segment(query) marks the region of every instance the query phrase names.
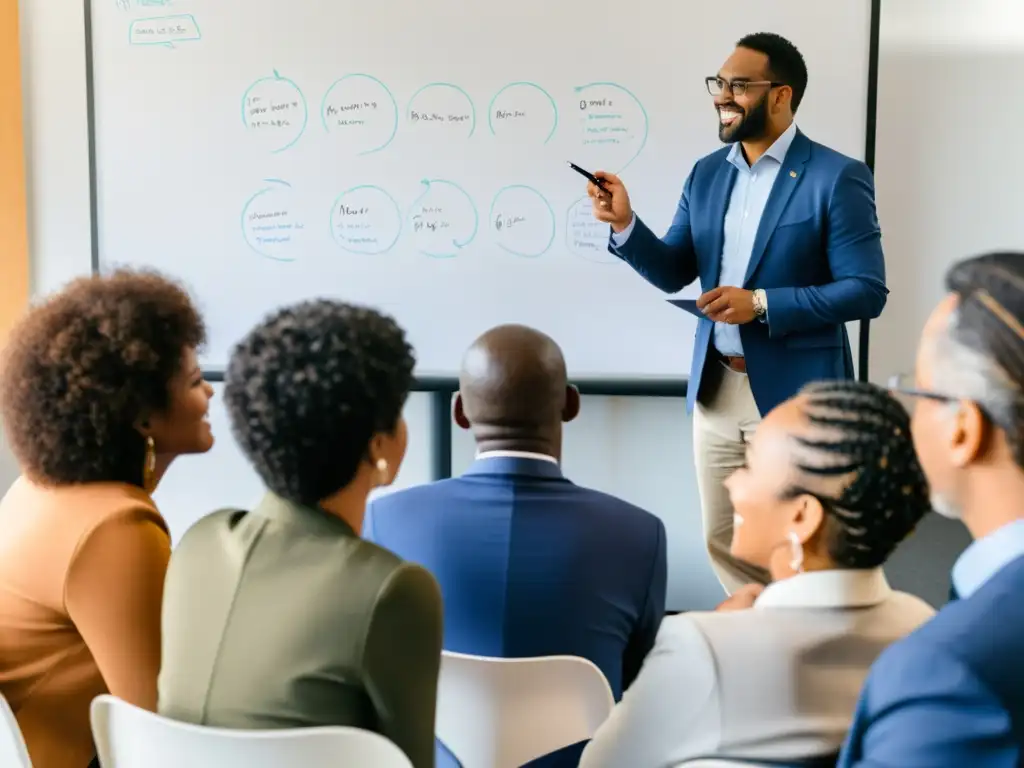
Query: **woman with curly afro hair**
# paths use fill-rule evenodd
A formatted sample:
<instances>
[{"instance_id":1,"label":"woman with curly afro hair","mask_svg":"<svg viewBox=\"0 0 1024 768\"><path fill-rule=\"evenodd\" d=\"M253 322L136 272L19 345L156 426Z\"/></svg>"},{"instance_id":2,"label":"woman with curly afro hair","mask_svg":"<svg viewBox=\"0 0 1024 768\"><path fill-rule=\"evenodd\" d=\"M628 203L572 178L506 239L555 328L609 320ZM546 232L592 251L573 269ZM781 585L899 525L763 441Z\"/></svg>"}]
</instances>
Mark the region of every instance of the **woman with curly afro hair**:
<instances>
[{"instance_id":1,"label":"woman with curly afro hair","mask_svg":"<svg viewBox=\"0 0 1024 768\"><path fill-rule=\"evenodd\" d=\"M378 731L404 751L415 768L433 768L435 707L442 640L442 611L439 587L429 572L360 537L369 493L393 481L406 451L406 427L401 413L412 382L413 354L399 325L373 310L319 299L280 309L249 333L233 351L226 374L225 401L235 438L269 491L253 511L222 510L202 518L180 540L168 569L164 606L163 664L159 679L159 712L167 717L201 725L248 729L343 725Z\"/></svg>"},{"instance_id":2,"label":"woman with curly afro hair","mask_svg":"<svg viewBox=\"0 0 1024 768\"><path fill-rule=\"evenodd\" d=\"M86 768L95 755L90 729L89 706L94 697L107 691L142 708L155 709L160 653L160 614L164 579L171 550L168 530L150 495L175 456L208 451L214 442L206 416L212 391L200 373L195 352L205 339L204 323L184 289L156 274L122 271L108 276L79 279L31 310L10 334L0 374L0 414L5 434L23 473L0 503L0 691L14 710L35 768Z\"/></svg>"}]
</instances>

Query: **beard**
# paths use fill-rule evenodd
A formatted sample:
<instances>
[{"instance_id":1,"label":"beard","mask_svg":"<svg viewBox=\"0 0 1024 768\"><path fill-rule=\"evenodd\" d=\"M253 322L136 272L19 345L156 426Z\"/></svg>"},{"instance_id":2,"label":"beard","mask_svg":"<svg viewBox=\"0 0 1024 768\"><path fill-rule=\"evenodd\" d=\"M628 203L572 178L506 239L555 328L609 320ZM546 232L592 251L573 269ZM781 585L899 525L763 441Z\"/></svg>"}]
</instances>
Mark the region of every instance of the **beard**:
<instances>
[{"instance_id":1,"label":"beard","mask_svg":"<svg viewBox=\"0 0 1024 768\"><path fill-rule=\"evenodd\" d=\"M722 142L727 144L758 139L764 136L767 131L768 117L767 94L747 112L734 103L722 106L742 114L735 122L727 126L719 124L719 137Z\"/></svg>"},{"instance_id":2,"label":"beard","mask_svg":"<svg viewBox=\"0 0 1024 768\"><path fill-rule=\"evenodd\" d=\"M943 495L936 493L931 494L931 504L934 511L941 516L950 519L957 520L961 519L962 513L958 506Z\"/></svg>"}]
</instances>

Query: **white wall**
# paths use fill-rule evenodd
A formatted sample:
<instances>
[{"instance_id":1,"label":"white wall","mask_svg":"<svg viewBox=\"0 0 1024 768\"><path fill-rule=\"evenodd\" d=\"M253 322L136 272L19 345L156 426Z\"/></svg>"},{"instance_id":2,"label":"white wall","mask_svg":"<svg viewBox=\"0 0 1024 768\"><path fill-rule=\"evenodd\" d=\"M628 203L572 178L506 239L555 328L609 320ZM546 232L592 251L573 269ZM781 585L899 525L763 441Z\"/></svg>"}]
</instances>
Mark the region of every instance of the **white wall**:
<instances>
[{"instance_id":1,"label":"white wall","mask_svg":"<svg viewBox=\"0 0 1024 768\"><path fill-rule=\"evenodd\" d=\"M916 339L927 312L941 294L941 275L950 261L992 246L1024 248L1024 220L1014 206L1021 198L1015 186L1024 173L1024 159L1014 151L1012 135L1021 112L1014 95L1024 73L1024 7L1016 0L886 0L883 5L876 171L879 203L892 293L885 314L873 327L871 357L873 380L910 367ZM35 292L52 291L71 276L89 271L88 159L86 150L84 57L82 3L69 0L21 1L31 240ZM566 430L565 470L575 481L612 492L650 509L666 521L670 548L670 609L711 607L722 594L707 565L700 538L689 421L681 400L587 397L580 419ZM230 439L225 425L215 424L222 442L211 457L182 461L160 490L161 503L176 532L209 508L211 487L220 503L248 504L259 489L244 465L225 467ZM937 602L944 597L950 563L966 539L958 525L930 519L900 553L890 570L893 580ZM428 396L414 394L406 410L413 441L398 484L418 483L430 479ZM469 437L456 432L452 463L457 472L472 459ZM0 485L13 475L11 460L0 450ZM842 84L813 82L808 97L818 88L842 88ZM229 489L221 480L226 474L237 479Z\"/></svg>"}]
</instances>

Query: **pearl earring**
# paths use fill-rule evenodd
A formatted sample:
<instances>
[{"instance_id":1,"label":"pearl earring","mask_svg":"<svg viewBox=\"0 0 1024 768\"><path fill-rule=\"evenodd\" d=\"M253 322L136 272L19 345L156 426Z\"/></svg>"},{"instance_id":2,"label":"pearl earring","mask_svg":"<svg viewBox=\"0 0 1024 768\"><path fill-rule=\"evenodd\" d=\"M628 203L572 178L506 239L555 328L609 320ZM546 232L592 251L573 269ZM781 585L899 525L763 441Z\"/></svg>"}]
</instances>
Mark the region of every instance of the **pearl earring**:
<instances>
[{"instance_id":1,"label":"pearl earring","mask_svg":"<svg viewBox=\"0 0 1024 768\"><path fill-rule=\"evenodd\" d=\"M379 458L376 462L376 469L381 475L386 476L388 465L387 460L383 458Z\"/></svg>"},{"instance_id":2,"label":"pearl earring","mask_svg":"<svg viewBox=\"0 0 1024 768\"><path fill-rule=\"evenodd\" d=\"M801 573L803 570L804 553L802 545L796 533L792 531L787 535L791 546L791 554L792 558L790 564L791 569L797 573Z\"/></svg>"}]
</instances>

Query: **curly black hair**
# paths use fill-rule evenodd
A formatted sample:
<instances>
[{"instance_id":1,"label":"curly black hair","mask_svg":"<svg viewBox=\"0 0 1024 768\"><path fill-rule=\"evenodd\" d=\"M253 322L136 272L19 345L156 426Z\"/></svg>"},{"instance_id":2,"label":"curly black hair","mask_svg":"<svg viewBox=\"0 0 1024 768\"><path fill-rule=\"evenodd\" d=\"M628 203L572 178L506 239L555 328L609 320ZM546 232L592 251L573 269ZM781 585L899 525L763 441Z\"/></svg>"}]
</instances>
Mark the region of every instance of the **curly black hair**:
<instances>
[{"instance_id":1,"label":"curly black hair","mask_svg":"<svg viewBox=\"0 0 1024 768\"><path fill-rule=\"evenodd\" d=\"M803 412L810 426L810 434L796 436L798 451L797 465L807 481L790 489L788 495L792 497L806 493L819 499L826 511L826 529L829 554L838 566L855 569L875 568L883 564L899 544L931 509L928 485L916 455L911 436L909 414L889 392L872 384L850 380L811 383L801 390ZM822 478L845 479L838 496L811 490Z\"/></svg>"},{"instance_id":2,"label":"curly black hair","mask_svg":"<svg viewBox=\"0 0 1024 768\"><path fill-rule=\"evenodd\" d=\"M6 345L0 382L0 414L6 436L23 471L35 481L55 485L110 481L142 486L145 444L136 426L140 418L169 407L169 383L180 370L185 351L201 347L207 335L203 320L184 287L152 271L119 270L109 275L79 278L29 311L13 329Z\"/></svg>"},{"instance_id":3,"label":"curly black hair","mask_svg":"<svg viewBox=\"0 0 1024 768\"><path fill-rule=\"evenodd\" d=\"M234 347L226 374L224 398L235 438L269 490L286 499L312 507L347 486L368 456L368 446L374 434L395 430L413 381L414 356L403 331L391 318L369 308L321 298L276 310Z\"/></svg>"}]
</instances>

